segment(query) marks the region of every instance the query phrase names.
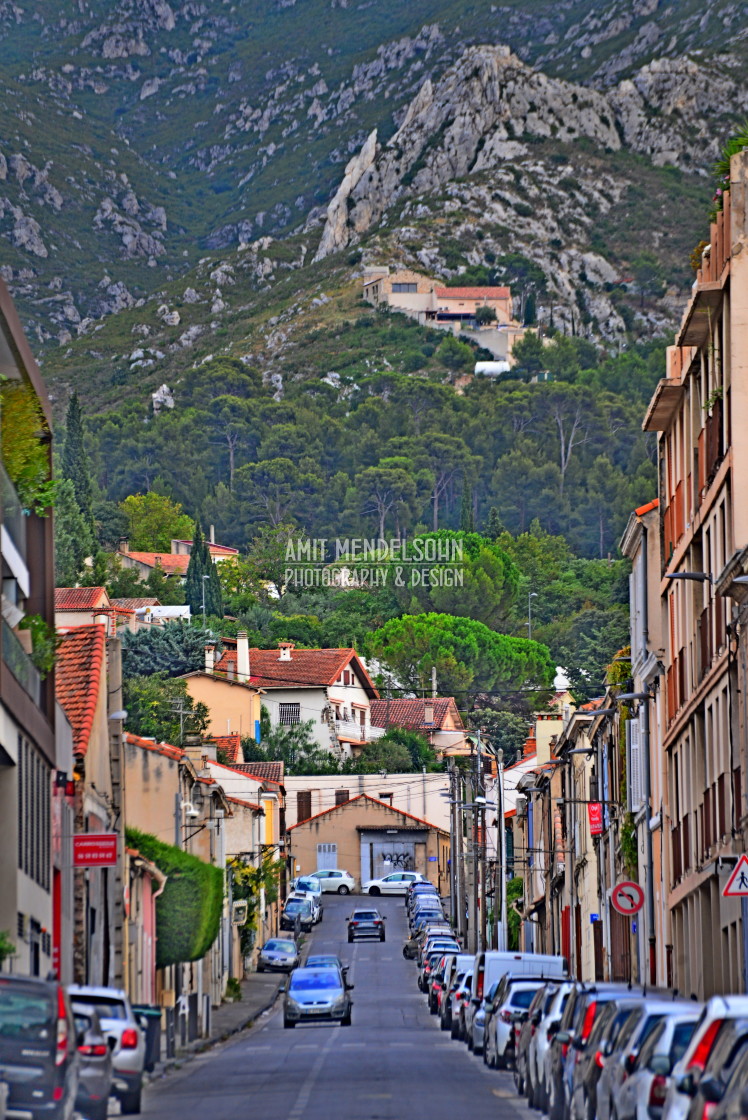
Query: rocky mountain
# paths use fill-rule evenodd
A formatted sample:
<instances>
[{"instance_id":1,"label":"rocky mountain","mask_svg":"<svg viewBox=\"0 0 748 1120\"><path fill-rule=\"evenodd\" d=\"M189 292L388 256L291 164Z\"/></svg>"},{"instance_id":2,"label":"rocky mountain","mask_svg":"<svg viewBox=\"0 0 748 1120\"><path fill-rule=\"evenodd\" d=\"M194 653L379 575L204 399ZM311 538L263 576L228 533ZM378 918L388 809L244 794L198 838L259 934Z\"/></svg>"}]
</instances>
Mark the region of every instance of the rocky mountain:
<instances>
[{"instance_id":1,"label":"rocky mountain","mask_svg":"<svg viewBox=\"0 0 748 1120\"><path fill-rule=\"evenodd\" d=\"M374 6L359 0L255 0L251 5L225 0L58 0L53 6L40 0L0 1L0 112L6 124L0 141L0 266L40 344L51 347L94 329L100 316L129 310L194 267L199 260L270 237L286 236L323 216L351 158L372 157L371 171L355 199L358 226L364 224L366 182L386 181L389 203L445 185L455 156L454 174L498 167L503 144L542 137L519 87L532 87L537 116L557 95L572 105L572 81L578 85L574 135L693 169L708 166L721 124L739 116L745 101L740 69L747 49L743 4L729 0L571 0L492 3L488 0L411 0L406 4ZM461 138L451 126L450 107L473 62L482 70L464 88L471 105ZM430 119L442 130L424 154L422 139ZM548 138L569 148L572 133ZM500 113L489 102L501 86ZM403 149L397 157L390 139L396 134Z\"/></svg>"}]
</instances>

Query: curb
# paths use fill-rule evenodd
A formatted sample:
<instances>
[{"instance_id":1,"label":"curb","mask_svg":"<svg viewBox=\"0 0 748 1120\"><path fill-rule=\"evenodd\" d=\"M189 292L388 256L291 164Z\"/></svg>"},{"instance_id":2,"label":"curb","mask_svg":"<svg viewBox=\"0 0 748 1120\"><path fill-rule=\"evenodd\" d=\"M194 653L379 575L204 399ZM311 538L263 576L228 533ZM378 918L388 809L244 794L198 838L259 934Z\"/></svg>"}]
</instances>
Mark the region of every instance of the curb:
<instances>
[{"instance_id":1,"label":"curb","mask_svg":"<svg viewBox=\"0 0 748 1120\"><path fill-rule=\"evenodd\" d=\"M278 986L264 1004L253 1010L246 1020L210 1038L198 1040L187 1049L179 1053L175 1057L158 1062L152 1072L145 1072L143 1080L145 1086L161 1079L174 1070L179 1068L196 1056L204 1053L217 1045L250 1028L260 1016L274 1006L279 993L280 981Z\"/></svg>"}]
</instances>

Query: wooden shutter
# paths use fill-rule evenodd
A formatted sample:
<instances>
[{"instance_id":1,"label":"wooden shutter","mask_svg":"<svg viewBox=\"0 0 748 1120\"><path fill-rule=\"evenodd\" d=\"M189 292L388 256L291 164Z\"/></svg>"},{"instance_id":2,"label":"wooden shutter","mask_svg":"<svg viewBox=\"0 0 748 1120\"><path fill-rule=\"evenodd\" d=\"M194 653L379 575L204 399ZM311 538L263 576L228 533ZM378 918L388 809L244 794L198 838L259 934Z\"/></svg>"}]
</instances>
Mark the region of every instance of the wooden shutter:
<instances>
[{"instance_id":1,"label":"wooden shutter","mask_svg":"<svg viewBox=\"0 0 748 1120\"><path fill-rule=\"evenodd\" d=\"M311 803L312 797L310 789L305 791L297 791L297 823L307 820L312 816Z\"/></svg>"}]
</instances>

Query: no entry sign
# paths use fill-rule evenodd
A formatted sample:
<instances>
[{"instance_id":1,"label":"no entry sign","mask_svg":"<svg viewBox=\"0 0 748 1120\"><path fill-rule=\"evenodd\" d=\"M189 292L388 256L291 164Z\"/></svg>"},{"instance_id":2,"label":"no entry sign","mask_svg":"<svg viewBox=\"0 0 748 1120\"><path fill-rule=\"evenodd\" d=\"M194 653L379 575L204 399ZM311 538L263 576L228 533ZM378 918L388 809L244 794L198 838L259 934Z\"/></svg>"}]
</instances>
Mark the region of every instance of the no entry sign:
<instances>
[{"instance_id":1,"label":"no entry sign","mask_svg":"<svg viewBox=\"0 0 748 1120\"><path fill-rule=\"evenodd\" d=\"M644 892L638 883L631 881L623 881L615 886L611 895L611 904L617 912L625 916L631 916L637 913L644 905Z\"/></svg>"},{"instance_id":2,"label":"no entry sign","mask_svg":"<svg viewBox=\"0 0 748 1120\"><path fill-rule=\"evenodd\" d=\"M117 862L117 853L118 833L92 833L79 835L73 838L73 867L95 867L114 866Z\"/></svg>"}]
</instances>

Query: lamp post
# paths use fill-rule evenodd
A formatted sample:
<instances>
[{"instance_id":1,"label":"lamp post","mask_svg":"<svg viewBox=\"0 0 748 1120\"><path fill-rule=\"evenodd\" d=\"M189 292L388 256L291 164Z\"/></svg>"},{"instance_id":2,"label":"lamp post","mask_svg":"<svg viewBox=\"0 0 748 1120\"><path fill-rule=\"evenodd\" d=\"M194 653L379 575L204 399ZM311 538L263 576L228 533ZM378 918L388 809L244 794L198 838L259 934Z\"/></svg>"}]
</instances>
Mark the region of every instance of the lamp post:
<instances>
[{"instance_id":1,"label":"lamp post","mask_svg":"<svg viewBox=\"0 0 748 1120\"><path fill-rule=\"evenodd\" d=\"M499 951L506 951L508 946L507 913L506 854L506 838L504 808L504 789L503 785L504 769L503 763L504 751L500 748L496 751L497 771L497 817L498 833L497 858L498 856L495 890L500 891L499 905L497 909L496 940L496 946Z\"/></svg>"},{"instance_id":2,"label":"lamp post","mask_svg":"<svg viewBox=\"0 0 748 1120\"><path fill-rule=\"evenodd\" d=\"M528 628L528 639L532 640L532 598L538 597L538 593L534 592L528 592L528 620L526 624Z\"/></svg>"},{"instance_id":3,"label":"lamp post","mask_svg":"<svg viewBox=\"0 0 748 1120\"><path fill-rule=\"evenodd\" d=\"M210 575L206 574L202 576L202 582L201 586L202 594L202 609L203 627L205 627L206 621L205 589L205 581L210 579Z\"/></svg>"}]
</instances>

